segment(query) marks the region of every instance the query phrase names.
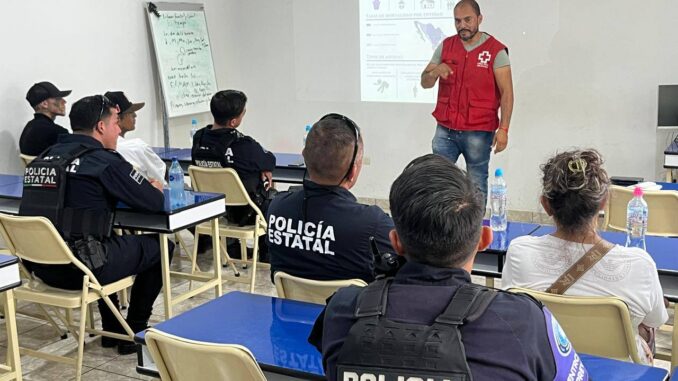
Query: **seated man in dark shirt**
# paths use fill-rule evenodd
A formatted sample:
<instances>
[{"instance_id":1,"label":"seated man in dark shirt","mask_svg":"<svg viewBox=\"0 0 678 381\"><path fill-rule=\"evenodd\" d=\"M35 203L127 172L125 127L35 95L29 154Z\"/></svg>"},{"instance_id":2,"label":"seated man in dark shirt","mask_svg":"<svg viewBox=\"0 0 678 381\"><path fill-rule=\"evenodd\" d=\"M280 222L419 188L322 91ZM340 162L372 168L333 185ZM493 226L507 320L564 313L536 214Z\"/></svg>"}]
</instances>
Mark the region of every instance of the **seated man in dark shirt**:
<instances>
[{"instance_id":1,"label":"seated man in dark shirt","mask_svg":"<svg viewBox=\"0 0 678 381\"><path fill-rule=\"evenodd\" d=\"M63 134L69 134L68 130L54 123L56 116L64 116L66 101L64 98L70 94L71 90L60 91L56 86L49 82L41 82L33 85L28 91L26 98L30 105L35 110L34 119L28 122L21 134L19 142L19 147L22 154L33 156L37 156L47 148L57 142L57 136Z\"/></svg>"},{"instance_id":2,"label":"seated man in dark shirt","mask_svg":"<svg viewBox=\"0 0 678 381\"><path fill-rule=\"evenodd\" d=\"M210 168L233 168L238 174L248 194L265 214L267 193L272 186L272 172L275 167L276 161L275 156L270 152L266 150L255 140L237 130L245 115L247 98L245 94L236 90L224 90L216 93L211 100L210 105L211 112L214 118L214 123L197 131L193 138L192 155L193 165ZM234 223L239 223L243 225L253 223L254 215L250 207L229 207L227 211L227 218Z\"/></svg>"},{"instance_id":3,"label":"seated man in dark shirt","mask_svg":"<svg viewBox=\"0 0 678 381\"><path fill-rule=\"evenodd\" d=\"M153 309L153 304L162 287L161 252L157 235L148 234L119 236L112 231L112 222L116 206L120 201L138 210L158 213L164 211L164 199L161 182L157 180L148 181L115 150L120 130L118 123L118 107L103 95L84 97L74 104L69 116L74 134L60 136L57 144L49 148L42 156L46 160L55 160L61 157L71 157L72 153L88 149L72 160L68 166L65 193L62 200L61 218L54 222L57 229L72 248L81 242L93 240L101 243L106 254L104 264L96 268L89 267L102 284L108 284L129 276L135 276L127 318L127 323L135 333L146 328ZM54 287L77 290L82 288L82 271L71 265L29 264L30 270L47 284ZM49 216L52 210L59 207L59 203L46 205L45 198L26 187L19 212L23 215ZM98 300L104 331L123 332L123 328L103 300ZM136 345L132 342L103 337L102 345L106 347L118 346L119 354L136 353ZM112 302L118 307L117 295L111 295ZM169 249L170 255L174 245L170 242Z\"/></svg>"},{"instance_id":4,"label":"seated man in dark shirt","mask_svg":"<svg viewBox=\"0 0 678 381\"><path fill-rule=\"evenodd\" d=\"M271 260L271 276L278 270L299 277L317 280L337 280L358 278L368 282L374 280L374 265L369 240L374 237L380 252L393 252L388 239L389 232L393 227L392 219L377 206L360 204L349 190L356 184L362 167L363 145L358 126L347 117L336 114L329 114L313 125L307 137L303 153L309 177L303 184L303 190L281 193L271 203L267 216L268 228L267 237Z\"/></svg>"},{"instance_id":5,"label":"seated man in dark shirt","mask_svg":"<svg viewBox=\"0 0 678 381\"><path fill-rule=\"evenodd\" d=\"M538 302L527 295L504 292L472 284L470 275L476 252L485 248L492 240L492 230L482 226L484 207L481 195L468 176L447 159L436 155L426 155L411 162L391 186L390 202L395 228L390 234L390 240L397 253L406 257L407 261L394 277L377 280L365 288L351 287L341 289L332 297L323 313L319 316L309 341L323 353L323 363L328 381L340 380L389 379L518 380L588 380L586 370L555 318Z\"/></svg>"}]
</instances>

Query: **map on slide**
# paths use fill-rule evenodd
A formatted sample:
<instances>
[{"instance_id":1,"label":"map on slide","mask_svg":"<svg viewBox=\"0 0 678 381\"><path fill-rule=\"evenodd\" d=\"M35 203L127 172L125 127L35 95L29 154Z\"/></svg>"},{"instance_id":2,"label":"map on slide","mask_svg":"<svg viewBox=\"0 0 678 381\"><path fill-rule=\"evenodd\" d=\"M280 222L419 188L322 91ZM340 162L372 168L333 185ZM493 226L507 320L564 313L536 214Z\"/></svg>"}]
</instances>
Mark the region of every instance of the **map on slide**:
<instances>
[{"instance_id":1,"label":"map on slide","mask_svg":"<svg viewBox=\"0 0 678 381\"><path fill-rule=\"evenodd\" d=\"M452 11L458 0L359 0L360 24L361 101L435 103L436 88L425 90L420 85L420 75L437 47L445 38L456 33Z\"/></svg>"}]
</instances>

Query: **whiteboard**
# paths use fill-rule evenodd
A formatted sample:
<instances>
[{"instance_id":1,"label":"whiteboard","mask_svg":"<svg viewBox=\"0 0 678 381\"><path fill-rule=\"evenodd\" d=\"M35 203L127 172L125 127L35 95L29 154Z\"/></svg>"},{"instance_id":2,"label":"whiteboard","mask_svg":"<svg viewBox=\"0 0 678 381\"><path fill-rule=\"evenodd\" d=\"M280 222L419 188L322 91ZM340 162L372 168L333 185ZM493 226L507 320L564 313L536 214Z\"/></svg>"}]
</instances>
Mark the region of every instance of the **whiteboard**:
<instances>
[{"instance_id":1,"label":"whiteboard","mask_svg":"<svg viewBox=\"0 0 678 381\"><path fill-rule=\"evenodd\" d=\"M156 12L148 11L148 18L165 107L168 117L173 117L199 113L209 111L209 101L217 89L216 77L212 58L211 49L203 4L183 3L148 3L149 9L155 4Z\"/></svg>"}]
</instances>

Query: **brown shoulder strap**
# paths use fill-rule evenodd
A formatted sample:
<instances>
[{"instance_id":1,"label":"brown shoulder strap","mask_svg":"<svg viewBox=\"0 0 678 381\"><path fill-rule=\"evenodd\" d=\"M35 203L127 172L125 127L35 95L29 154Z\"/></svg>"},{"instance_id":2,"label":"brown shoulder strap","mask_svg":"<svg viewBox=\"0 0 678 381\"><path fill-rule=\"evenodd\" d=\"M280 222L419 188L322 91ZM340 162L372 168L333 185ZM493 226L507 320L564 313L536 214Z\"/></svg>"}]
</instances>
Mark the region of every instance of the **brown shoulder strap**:
<instances>
[{"instance_id":1,"label":"brown shoulder strap","mask_svg":"<svg viewBox=\"0 0 678 381\"><path fill-rule=\"evenodd\" d=\"M550 286L546 291L549 293L561 295L588 271L610 251L615 245L603 239L591 248Z\"/></svg>"}]
</instances>

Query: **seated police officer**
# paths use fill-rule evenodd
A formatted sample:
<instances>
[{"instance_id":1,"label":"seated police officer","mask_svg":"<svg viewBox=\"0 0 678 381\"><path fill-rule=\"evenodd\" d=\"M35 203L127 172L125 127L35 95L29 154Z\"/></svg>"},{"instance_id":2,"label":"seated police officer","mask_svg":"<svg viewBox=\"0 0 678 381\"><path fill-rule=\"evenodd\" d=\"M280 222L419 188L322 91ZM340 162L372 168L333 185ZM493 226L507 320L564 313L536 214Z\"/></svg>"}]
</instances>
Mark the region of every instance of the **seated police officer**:
<instances>
[{"instance_id":1,"label":"seated police officer","mask_svg":"<svg viewBox=\"0 0 678 381\"><path fill-rule=\"evenodd\" d=\"M393 227L392 219L377 206L360 204L349 190L355 185L362 167L363 145L358 126L347 117L337 114L328 114L315 123L307 136L303 154L309 177L303 184L303 190L281 193L272 201L268 211L268 232L267 237L271 261L271 276L278 270L295 276L317 280L333 280L359 278L370 283L374 278L374 262L370 247L370 237L374 237L379 250L383 252L393 252L387 236Z\"/></svg>"},{"instance_id":2,"label":"seated police officer","mask_svg":"<svg viewBox=\"0 0 678 381\"><path fill-rule=\"evenodd\" d=\"M192 155L193 164L201 167L216 168L233 168L238 174L240 179L251 198L265 214L267 195L272 185L272 172L275 167L276 161L274 154L266 150L255 140L251 137L243 134L236 129L241 125L246 111L247 96L242 92L235 90L224 90L216 93L211 99L210 108L215 122L197 131L193 138ZM247 206L239 206L227 208L227 217L229 221L243 225L254 223L255 216L251 208Z\"/></svg>"},{"instance_id":3,"label":"seated police officer","mask_svg":"<svg viewBox=\"0 0 678 381\"><path fill-rule=\"evenodd\" d=\"M563 331L547 309L529 296L509 293L472 284L470 275L476 252L486 247L492 240L492 230L482 226L484 208L482 196L467 175L447 159L436 155L426 155L413 161L393 183L390 193L390 204L395 226L389 237L397 253L406 257L407 261L393 278L379 279L365 288L353 287L340 289L332 298L319 318L309 340L323 353L323 361L328 380L356 381L366 379L395 380L399 377L430 380L545 380L588 379L586 371Z\"/></svg>"},{"instance_id":4,"label":"seated police officer","mask_svg":"<svg viewBox=\"0 0 678 381\"><path fill-rule=\"evenodd\" d=\"M54 121L57 116L65 116L66 102L64 98L70 94L72 90L59 90L56 86L49 82L40 82L33 85L27 92L26 99L35 112L33 119L27 123L23 130L19 140L19 147L22 154L33 156L37 156L50 146L56 143L58 135L69 134L68 130L56 124Z\"/></svg>"},{"instance_id":5,"label":"seated police officer","mask_svg":"<svg viewBox=\"0 0 678 381\"><path fill-rule=\"evenodd\" d=\"M161 183L157 181L149 182L114 150L119 134L117 106L101 94L83 98L74 104L69 115L73 134L59 136L59 142L30 164L26 171L25 186L20 211L21 215L45 216L50 218L73 252L94 274L102 284L108 284L128 276L136 275L132 289L127 321L134 332L146 329L152 310L153 304L162 286L159 243L157 235L130 235L118 236L111 232L114 212L117 202L123 202L133 208L153 212L162 211L164 202ZM50 286L68 289L81 289L83 273L72 265L42 265L28 262L27 267L37 276ZM38 167L56 165L68 176L56 188L39 182L48 176L27 177L31 172L46 173ZM99 305L104 331L124 332L111 310L100 299ZM104 337L101 344L106 347L118 346L120 354L133 353L136 346L130 342ZM111 295L113 302L118 305L117 295ZM174 247L170 242L170 253Z\"/></svg>"}]
</instances>

